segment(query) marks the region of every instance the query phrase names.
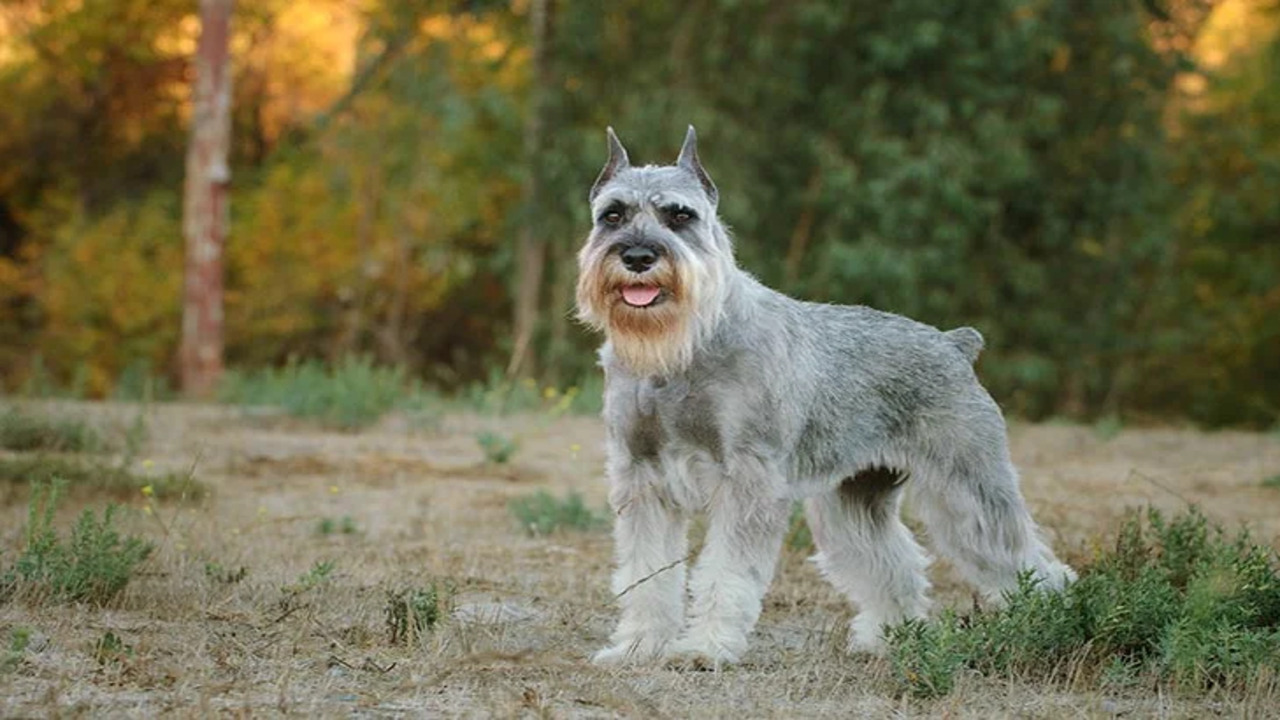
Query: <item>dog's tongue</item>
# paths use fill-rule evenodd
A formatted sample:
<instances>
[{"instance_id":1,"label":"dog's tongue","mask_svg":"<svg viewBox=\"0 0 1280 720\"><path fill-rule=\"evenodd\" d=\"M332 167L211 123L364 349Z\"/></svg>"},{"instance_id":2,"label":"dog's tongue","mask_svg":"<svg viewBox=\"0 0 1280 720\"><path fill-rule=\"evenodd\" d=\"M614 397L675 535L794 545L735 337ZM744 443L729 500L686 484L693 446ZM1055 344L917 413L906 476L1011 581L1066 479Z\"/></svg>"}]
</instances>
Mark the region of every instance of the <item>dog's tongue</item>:
<instances>
[{"instance_id":1,"label":"dog's tongue","mask_svg":"<svg viewBox=\"0 0 1280 720\"><path fill-rule=\"evenodd\" d=\"M623 298L626 303L633 306L640 307L646 306L654 302L660 293L660 289L656 286L644 285L631 285L623 288L622 291Z\"/></svg>"}]
</instances>

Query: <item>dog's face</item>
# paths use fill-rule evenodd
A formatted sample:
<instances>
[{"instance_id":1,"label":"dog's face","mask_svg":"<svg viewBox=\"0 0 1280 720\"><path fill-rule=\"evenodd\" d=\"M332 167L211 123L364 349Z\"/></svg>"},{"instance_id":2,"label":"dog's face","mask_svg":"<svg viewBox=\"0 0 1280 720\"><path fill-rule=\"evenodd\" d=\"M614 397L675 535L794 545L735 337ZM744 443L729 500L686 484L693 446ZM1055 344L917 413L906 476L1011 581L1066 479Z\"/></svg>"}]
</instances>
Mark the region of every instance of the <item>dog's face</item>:
<instances>
[{"instance_id":1,"label":"dog's face","mask_svg":"<svg viewBox=\"0 0 1280 720\"><path fill-rule=\"evenodd\" d=\"M610 157L590 193L594 227L579 255L580 274L577 289L579 318L608 334L615 352L638 373L671 371L688 359L694 326L715 311L707 303L717 302L723 263L732 263L732 251L716 217L717 190L696 156L696 137L691 127L676 165L660 167L631 167L625 149L609 129Z\"/></svg>"}]
</instances>

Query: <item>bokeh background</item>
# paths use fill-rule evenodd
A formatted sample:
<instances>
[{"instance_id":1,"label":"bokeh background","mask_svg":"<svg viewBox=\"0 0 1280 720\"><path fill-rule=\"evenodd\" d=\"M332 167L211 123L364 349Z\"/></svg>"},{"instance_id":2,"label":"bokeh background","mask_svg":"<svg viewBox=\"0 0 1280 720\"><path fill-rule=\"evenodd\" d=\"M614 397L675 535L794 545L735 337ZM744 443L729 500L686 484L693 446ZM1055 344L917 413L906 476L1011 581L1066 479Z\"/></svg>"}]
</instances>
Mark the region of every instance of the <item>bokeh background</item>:
<instances>
[{"instance_id":1,"label":"bokeh background","mask_svg":"<svg viewBox=\"0 0 1280 720\"><path fill-rule=\"evenodd\" d=\"M722 190L721 216L735 229L740 263L774 287L812 300L869 304L944 327L973 324L988 337L980 373L1005 408L1024 417L1113 418L1270 427L1280 421L1280 2L1271 0L999 0L971 3L924 0L734 0L638 1L240 0L234 14L231 225L226 248L226 359L240 373L307 359L334 364L349 356L396 368L445 394L516 374L559 388L590 381L596 342L571 319L575 250L590 226L585 194L605 158L603 127L615 126L637 162L672 162L687 123L699 128L702 158ZM5 0L0 7L0 381L8 391L55 388L96 397L176 383L182 311L182 188L199 17L191 0ZM527 350L512 362L522 315L531 335Z\"/></svg>"}]
</instances>

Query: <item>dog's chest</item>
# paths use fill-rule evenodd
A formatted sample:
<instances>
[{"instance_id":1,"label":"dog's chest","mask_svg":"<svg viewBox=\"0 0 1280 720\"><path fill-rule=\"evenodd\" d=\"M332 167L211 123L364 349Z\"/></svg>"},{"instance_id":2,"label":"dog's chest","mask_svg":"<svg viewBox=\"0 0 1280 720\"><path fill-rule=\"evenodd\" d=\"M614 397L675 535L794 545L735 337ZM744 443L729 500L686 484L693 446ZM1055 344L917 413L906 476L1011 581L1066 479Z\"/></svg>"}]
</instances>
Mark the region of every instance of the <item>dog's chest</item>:
<instances>
[{"instance_id":1,"label":"dog's chest","mask_svg":"<svg viewBox=\"0 0 1280 720\"><path fill-rule=\"evenodd\" d=\"M647 379L638 382L620 399L622 407L617 415L617 429L631 457L638 461L658 463L665 459L701 454L715 462L722 462L725 454L725 429L715 388L684 379L670 380Z\"/></svg>"}]
</instances>

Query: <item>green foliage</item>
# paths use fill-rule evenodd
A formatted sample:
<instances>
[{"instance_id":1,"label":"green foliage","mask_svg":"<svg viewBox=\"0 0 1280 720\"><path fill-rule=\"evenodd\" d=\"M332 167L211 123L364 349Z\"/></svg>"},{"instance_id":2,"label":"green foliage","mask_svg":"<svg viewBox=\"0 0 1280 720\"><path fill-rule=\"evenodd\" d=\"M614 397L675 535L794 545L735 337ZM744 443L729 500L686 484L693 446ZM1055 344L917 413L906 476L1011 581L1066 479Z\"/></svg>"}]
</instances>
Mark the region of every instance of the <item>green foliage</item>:
<instances>
[{"instance_id":1,"label":"green foliage","mask_svg":"<svg viewBox=\"0 0 1280 720\"><path fill-rule=\"evenodd\" d=\"M1265 487L1280 488L1280 474L1277 474L1264 479L1261 484Z\"/></svg>"},{"instance_id":2,"label":"green foliage","mask_svg":"<svg viewBox=\"0 0 1280 720\"><path fill-rule=\"evenodd\" d=\"M346 357L331 369L318 361L290 361L285 367L245 373L229 372L218 394L223 402L249 406L273 406L281 408L291 416L316 421L326 426L346 430L354 430L373 424L394 408L420 413L430 409L435 400L418 381L408 379L403 368L378 366L369 357Z\"/></svg>"},{"instance_id":3,"label":"green foliage","mask_svg":"<svg viewBox=\"0 0 1280 720\"><path fill-rule=\"evenodd\" d=\"M48 483L56 478L70 489L99 492L125 499L135 499L140 492L157 499L177 499L193 501L201 499L207 495L209 487L189 472L138 473L128 468L103 462L78 460L54 456L37 456L0 457L0 483L22 484L29 483Z\"/></svg>"},{"instance_id":4,"label":"green foliage","mask_svg":"<svg viewBox=\"0 0 1280 720\"><path fill-rule=\"evenodd\" d=\"M476 439L484 454L486 461L493 464L504 464L510 461L519 448L519 442L514 438L490 431L478 433Z\"/></svg>"},{"instance_id":5,"label":"green foliage","mask_svg":"<svg viewBox=\"0 0 1280 720\"><path fill-rule=\"evenodd\" d=\"M35 415L26 413L15 407L0 409L0 449L16 451L92 452L106 449L106 445L98 432L91 426L82 420L46 415Z\"/></svg>"},{"instance_id":6,"label":"green foliage","mask_svg":"<svg viewBox=\"0 0 1280 720\"><path fill-rule=\"evenodd\" d=\"M125 661L134 655L134 648L130 645L126 644L123 639L112 631L108 630L93 644L92 656L99 665L106 666L117 664Z\"/></svg>"},{"instance_id":7,"label":"green foliage","mask_svg":"<svg viewBox=\"0 0 1280 720\"><path fill-rule=\"evenodd\" d=\"M1087 676L1111 683L1132 681L1138 675L1186 689L1220 688L1243 692L1267 673L1280 671L1280 573L1274 551L1243 534L1230 539L1195 509L1169 520L1155 510L1128 516L1112 549L1102 551L1080 572L1080 579L1061 593L1045 592L1027 575L1002 609L963 616L947 612L935 622L908 622L887 632L895 674L904 691L923 698L948 694L962 671L997 677L1062 678L1068 667L1082 668Z\"/></svg>"},{"instance_id":8,"label":"green foliage","mask_svg":"<svg viewBox=\"0 0 1280 720\"><path fill-rule=\"evenodd\" d=\"M327 537L339 533L343 535L352 535L358 533L358 528L353 518L349 516L345 515L338 519L327 517L322 518L317 524L317 534Z\"/></svg>"},{"instance_id":9,"label":"green foliage","mask_svg":"<svg viewBox=\"0 0 1280 720\"><path fill-rule=\"evenodd\" d=\"M227 356L233 367L277 367L289 358L333 358L362 353L450 391L482 411L598 411L594 338L571 322L576 244L592 220L581 196L603 160L602 126L615 124L638 160L670 159L688 121L701 129L704 159L723 190L722 216L736 229L740 262L773 287L814 300L875 305L941 326L977 325L989 339L980 374L1002 405L1018 415L1086 419L1165 414L1212 424L1273 425L1280 411L1280 254L1273 240L1280 225L1280 33L1274 3L1249 3L1247 36L1215 41L1215 16L1244 12L1234 3L1117 3L1106 0L1002 0L962 7L932 2L710 0L693 4L564 2L552 15L544 68L533 68L524 4L480 3L461 11L439 3L374 0L359 5L310 1L255 3L236 12L232 226L226 261ZM178 344L182 258L179 196L187 112L190 2L125 0L18 8L0 45L0 93L15 110L0 120L0 302L0 379L42 393L55 385L77 394L159 397ZM547 243L534 352L538 377L558 389L580 384L577 399L494 381L510 352L511 287L520 262L514 241L522 228ZM387 410L336 400L344 409L296 408L325 424L359 428ZM322 12L333 30L289 41L296 19ZM524 147L527 113L543 108L538 152Z\"/></svg>"},{"instance_id":10,"label":"green foliage","mask_svg":"<svg viewBox=\"0 0 1280 720\"><path fill-rule=\"evenodd\" d=\"M609 522L606 514L600 513L588 507L579 492L571 491L565 498L559 498L544 490L540 490L533 494L512 500L509 504L509 510L522 528L531 535L544 536L562 530L585 532L607 527Z\"/></svg>"},{"instance_id":11,"label":"green foliage","mask_svg":"<svg viewBox=\"0 0 1280 720\"><path fill-rule=\"evenodd\" d=\"M124 589L139 565L148 557L152 549L152 544L134 536L121 537L113 524L117 507L109 504L100 519L89 509L84 510L73 527L68 541L61 538L53 526L53 517L63 489L62 483L56 481L48 483L32 483L25 548L14 564L0 579L0 597L10 597L17 593L57 602L88 602L100 605L108 602Z\"/></svg>"},{"instance_id":12,"label":"green foliage","mask_svg":"<svg viewBox=\"0 0 1280 720\"><path fill-rule=\"evenodd\" d=\"M458 393L457 400L462 406L485 414L502 415L514 412L543 412L553 416L568 414L599 414L602 409L603 384L601 377L594 373L586 377L582 386L569 386L563 390L551 384L540 386L538 382L529 377L513 382L495 366L484 382L473 382Z\"/></svg>"},{"instance_id":13,"label":"green foliage","mask_svg":"<svg viewBox=\"0 0 1280 720\"><path fill-rule=\"evenodd\" d=\"M812 552L815 548L813 537L807 523L802 503L794 503L789 522L789 527L785 539L785 546L794 552Z\"/></svg>"},{"instance_id":14,"label":"green foliage","mask_svg":"<svg viewBox=\"0 0 1280 720\"><path fill-rule=\"evenodd\" d=\"M247 567L243 566L233 570L226 568L219 563L213 562L206 562L205 567L205 576L215 583L222 584L234 584L238 583L247 577L248 572Z\"/></svg>"},{"instance_id":15,"label":"green foliage","mask_svg":"<svg viewBox=\"0 0 1280 720\"><path fill-rule=\"evenodd\" d=\"M11 630L7 647L0 654L0 673L12 671L20 665L24 654L30 642L31 632L29 628L15 626Z\"/></svg>"},{"instance_id":16,"label":"green foliage","mask_svg":"<svg viewBox=\"0 0 1280 720\"><path fill-rule=\"evenodd\" d=\"M392 645L412 645L435 627L442 617L444 604L440 590L434 582L424 588L411 588L398 591L388 591L384 611L384 617L388 638L388 643Z\"/></svg>"},{"instance_id":17,"label":"green foliage","mask_svg":"<svg viewBox=\"0 0 1280 720\"><path fill-rule=\"evenodd\" d=\"M1093 425L1094 434L1101 440L1105 441L1109 441L1115 438L1123 430L1124 424L1120 417L1114 414L1110 414L1102 417L1095 421Z\"/></svg>"}]
</instances>

